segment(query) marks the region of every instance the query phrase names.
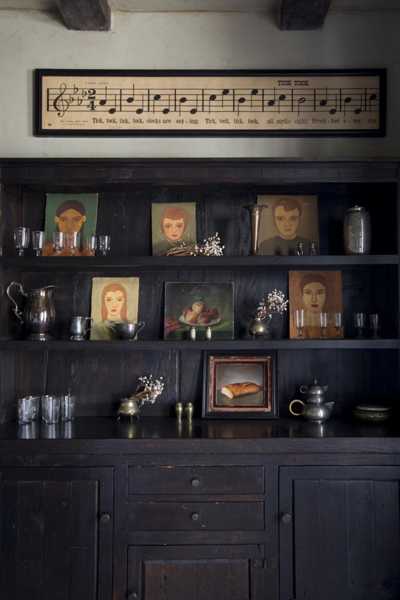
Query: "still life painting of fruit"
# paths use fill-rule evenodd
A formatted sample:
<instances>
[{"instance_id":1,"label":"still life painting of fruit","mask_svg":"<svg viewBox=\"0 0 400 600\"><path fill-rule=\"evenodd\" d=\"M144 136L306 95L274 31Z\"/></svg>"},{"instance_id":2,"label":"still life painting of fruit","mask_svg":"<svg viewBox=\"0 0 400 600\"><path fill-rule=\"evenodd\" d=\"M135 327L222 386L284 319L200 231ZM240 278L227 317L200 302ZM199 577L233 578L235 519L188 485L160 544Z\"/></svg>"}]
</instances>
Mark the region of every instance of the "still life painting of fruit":
<instances>
[{"instance_id":1,"label":"still life painting of fruit","mask_svg":"<svg viewBox=\"0 0 400 600\"><path fill-rule=\"evenodd\" d=\"M200 339L205 336L205 329L209 327L212 329L212 339L233 339L234 333L233 284L229 283L216 284L202 283L183 283L167 282L165 286L165 304L164 339L189 339L189 332L192 327L197 328Z\"/></svg>"}]
</instances>

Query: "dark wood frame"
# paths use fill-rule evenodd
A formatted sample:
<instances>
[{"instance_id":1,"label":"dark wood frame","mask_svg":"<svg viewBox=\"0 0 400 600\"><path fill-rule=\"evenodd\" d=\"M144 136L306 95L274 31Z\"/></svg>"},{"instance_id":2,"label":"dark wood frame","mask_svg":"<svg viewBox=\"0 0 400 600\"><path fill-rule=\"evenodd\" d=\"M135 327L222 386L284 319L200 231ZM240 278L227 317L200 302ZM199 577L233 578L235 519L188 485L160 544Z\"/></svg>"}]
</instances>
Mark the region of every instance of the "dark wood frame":
<instances>
[{"instance_id":1,"label":"dark wood frame","mask_svg":"<svg viewBox=\"0 0 400 600\"><path fill-rule=\"evenodd\" d=\"M154 137L382 137L386 136L387 74L386 69L317 69L267 70L258 69L244 70L112 70L90 69L36 69L34 73L34 136L69 137L135 137L139 136ZM225 75L230 76L272 76L276 75L289 76L325 75L338 76L379 76L379 105L380 127L375 130L353 130L349 129L327 130L322 129L308 130L214 130L140 130L111 130L107 129L87 130L70 130L59 129L49 130L43 128L41 111L42 99L42 78L51 75L67 75L87 76L91 75L112 76L211 76Z\"/></svg>"},{"instance_id":2,"label":"dark wood frame","mask_svg":"<svg viewBox=\"0 0 400 600\"><path fill-rule=\"evenodd\" d=\"M259 353L240 353L235 355L224 353L205 352L203 362L203 391L202 414L202 418L229 419L269 419L278 417L278 408L275 395L275 378L276 372L275 363L276 365L275 356L271 353L267 355ZM216 376L215 371L218 364L225 363L240 363L242 362L251 362L263 364L264 370L264 379L267 385L267 390L264 392L266 400L264 404L264 409L256 408L249 408L249 410L237 410L227 407L226 411L218 409L214 411L210 406L214 404L215 390L215 382ZM271 408L266 409L267 405Z\"/></svg>"}]
</instances>

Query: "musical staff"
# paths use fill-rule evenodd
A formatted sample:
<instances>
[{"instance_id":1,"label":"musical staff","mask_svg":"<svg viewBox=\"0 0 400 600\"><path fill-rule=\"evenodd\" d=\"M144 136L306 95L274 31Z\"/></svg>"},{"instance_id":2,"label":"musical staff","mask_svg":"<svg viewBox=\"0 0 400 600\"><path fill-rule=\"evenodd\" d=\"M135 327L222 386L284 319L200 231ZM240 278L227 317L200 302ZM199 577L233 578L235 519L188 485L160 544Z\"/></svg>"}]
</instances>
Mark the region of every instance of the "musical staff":
<instances>
[{"instance_id":1,"label":"musical staff","mask_svg":"<svg viewBox=\"0 0 400 600\"><path fill-rule=\"evenodd\" d=\"M57 88L47 88L47 100L48 112L56 112L61 119L68 113L89 112L114 114L136 113L167 114L176 113L180 116L186 113L194 115L198 113L216 114L221 113L243 114L272 113L293 113L297 115L308 113L327 113L333 115L340 113L344 115L378 112L379 106L379 90L375 88L301 88L294 89L274 88L253 89L249 88L220 89L204 88L184 89L162 88L158 89L144 88L112 88L108 87L87 89L76 86L70 87L63 83Z\"/></svg>"}]
</instances>

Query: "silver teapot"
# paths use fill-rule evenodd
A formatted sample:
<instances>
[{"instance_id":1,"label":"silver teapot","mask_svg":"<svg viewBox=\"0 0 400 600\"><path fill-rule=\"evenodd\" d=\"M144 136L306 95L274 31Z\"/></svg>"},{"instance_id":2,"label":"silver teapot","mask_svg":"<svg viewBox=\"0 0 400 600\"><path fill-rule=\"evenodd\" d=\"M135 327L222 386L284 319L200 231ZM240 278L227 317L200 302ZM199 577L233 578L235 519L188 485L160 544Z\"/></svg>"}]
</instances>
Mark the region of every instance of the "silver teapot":
<instances>
[{"instance_id":1,"label":"silver teapot","mask_svg":"<svg viewBox=\"0 0 400 600\"><path fill-rule=\"evenodd\" d=\"M53 296L55 287L52 285L41 288L25 291L21 283L12 281L7 288L6 293L13 306L13 311L18 320L24 325L28 334L28 340L45 341L51 338L49 333L55 322L55 309ZM22 310L11 292L14 287L24 299Z\"/></svg>"},{"instance_id":2,"label":"silver teapot","mask_svg":"<svg viewBox=\"0 0 400 600\"><path fill-rule=\"evenodd\" d=\"M301 385L299 389L301 394L306 396L305 400L295 399L292 400L289 405L289 412L294 416L302 416L307 420L312 422L321 423L327 420L331 415L335 403L333 401L327 402L325 400L325 394L328 389L328 385L319 385L317 379L314 379L313 383L309 386ZM301 408L299 413L292 409L295 404L300 404Z\"/></svg>"}]
</instances>

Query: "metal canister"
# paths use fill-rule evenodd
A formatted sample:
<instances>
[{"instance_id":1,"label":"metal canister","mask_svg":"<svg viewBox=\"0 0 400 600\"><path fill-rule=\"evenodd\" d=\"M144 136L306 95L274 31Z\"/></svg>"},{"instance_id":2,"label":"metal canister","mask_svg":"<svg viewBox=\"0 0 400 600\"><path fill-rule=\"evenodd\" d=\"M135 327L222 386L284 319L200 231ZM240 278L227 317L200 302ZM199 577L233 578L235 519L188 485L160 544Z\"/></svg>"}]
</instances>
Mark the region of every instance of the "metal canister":
<instances>
[{"instance_id":1,"label":"metal canister","mask_svg":"<svg viewBox=\"0 0 400 600\"><path fill-rule=\"evenodd\" d=\"M344 221L344 236L345 254L369 254L371 246L371 235L370 216L368 212L364 207L355 205L347 210Z\"/></svg>"}]
</instances>

